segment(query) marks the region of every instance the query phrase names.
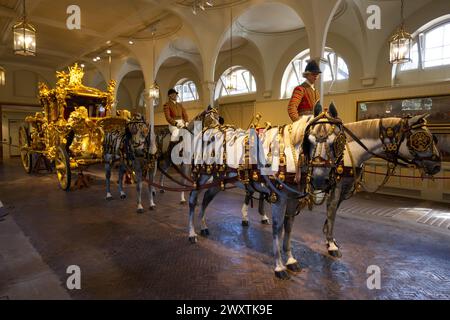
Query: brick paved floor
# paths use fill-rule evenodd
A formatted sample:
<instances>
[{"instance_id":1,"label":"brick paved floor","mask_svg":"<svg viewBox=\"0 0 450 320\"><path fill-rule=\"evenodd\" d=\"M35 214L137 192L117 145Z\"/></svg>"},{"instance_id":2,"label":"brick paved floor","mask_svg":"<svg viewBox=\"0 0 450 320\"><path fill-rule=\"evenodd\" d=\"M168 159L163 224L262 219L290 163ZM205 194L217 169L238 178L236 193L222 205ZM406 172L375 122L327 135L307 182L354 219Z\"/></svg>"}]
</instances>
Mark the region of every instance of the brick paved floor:
<instances>
[{"instance_id":1,"label":"brick paved floor","mask_svg":"<svg viewBox=\"0 0 450 320\"><path fill-rule=\"evenodd\" d=\"M17 160L0 164L0 200L47 266L65 284L67 266L75 264L82 268L82 289L68 293L74 299L450 299L450 235L444 229L392 218L393 214L376 214L375 207L389 203L391 208L423 206L449 213L447 208L440 204L382 196L358 195L345 203L345 210L337 218L335 236L341 246L343 258L335 259L327 256L321 231L324 220L321 208L304 212L296 219L293 236L294 252L304 270L285 281L277 280L273 274L271 226L260 225L256 209L250 209L250 228L241 227L240 207L244 196L236 189L222 193L213 202L207 212L209 230L211 234L208 238L200 237L196 245L189 244L187 237L187 206L178 205L179 195L174 193L157 194L157 209L140 215L135 213L135 197L134 186L127 186L128 199L120 201L114 189L116 200L105 202L104 181L97 178L89 188L66 193L58 189L55 174L25 175ZM368 265L378 265L381 269L381 290L368 290L366 284ZM10 284L15 280L0 274L0 296L7 295ZM3 265L13 263L0 258Z\"/></svg>"}]
</instances>

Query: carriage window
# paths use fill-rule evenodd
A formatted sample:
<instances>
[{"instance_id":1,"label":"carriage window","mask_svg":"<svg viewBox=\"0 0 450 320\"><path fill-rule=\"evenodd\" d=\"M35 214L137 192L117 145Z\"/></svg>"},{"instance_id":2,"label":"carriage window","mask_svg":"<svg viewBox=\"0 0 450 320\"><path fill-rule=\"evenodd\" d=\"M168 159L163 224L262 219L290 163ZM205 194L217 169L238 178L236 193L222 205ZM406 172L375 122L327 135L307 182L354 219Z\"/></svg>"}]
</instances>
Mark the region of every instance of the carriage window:
<instances>
[{"instance_id":1,"label":"carriage window","mask_svg":"<svg viewBox=\"0 0 450 320\"><path fill-rule=\"evenodd\" d=\"M199 99L197 88L195 84L192 80L186 79L183 79L179 80L174 88L179 94L179 101L181 102L194 101Z\"/></svg>"},{"instance_id":2,"label":"carriage window","mask_svg":"<svg viewBox=\"0 0 450 320\"><path fill-rule=\"evenodd\" d=\"M310 59L309 49L303 51L290 62L285 71L283 76L281 92L282 92L282 98L289 98L291 95L295 87L302 83L304 79L302 75L307 64ZM331 49L327 48L324 51L323 58L326 62L325 68L322 73L323 81L328 82L335 80L345 80L349 79L349 72L348 67L345 61Z\"/></svg>"},{"instance_id":3,"label":"carriage window","mask_svg":"<svg viewBox=\"0 0 450 320\"><path fill-rule=\"evenodd\" d=\"M215 94L215 99L216 99L222 96L225 96L254 93L257 90L255 78L250 71L240 66L235 66L226 70L221 76L217 84Z\"/></svg>"}]
</instances>

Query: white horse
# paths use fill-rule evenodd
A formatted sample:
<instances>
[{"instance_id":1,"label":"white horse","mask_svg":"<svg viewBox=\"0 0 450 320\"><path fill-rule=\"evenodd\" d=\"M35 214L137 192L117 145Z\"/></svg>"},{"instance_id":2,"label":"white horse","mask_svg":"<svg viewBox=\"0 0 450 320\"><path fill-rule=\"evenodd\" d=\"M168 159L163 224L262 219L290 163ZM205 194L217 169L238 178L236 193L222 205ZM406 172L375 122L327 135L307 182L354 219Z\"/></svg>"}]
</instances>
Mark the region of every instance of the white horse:
<instances>
[{"instance_id":1,"label":"white horse","mask_svg":"<svg viewBox=\"0 0 450 320\"><path fill-rule=\"evenodd\" d=\"M329 254L334 257L341 257L342 255L333 236L333 230L337 211L342 201L349 199L354 193L361 178L364 163L375 156L380 157L395 165L402 162L409 165L413 165L422 170L425 175L435 175L441 170L441 157L434 137L426 126L426 114L411 118L396 118L376 119L350 123L345 125L348 144L344 154L344 167L340 178L337 184L331 188L327 202L327 217L323 229L326 239L326 245Z\"/></svg>"},{"instance_id":2,"label":"white horse","mask_svg":"<svg viewBox=\"0 0 450 320\"><path fill-rule=\"evenodd\" d=\"M140 114L135 114L127 125L127 127L130 133L129 146L129 150L127 154L128 159L132 161L132 165L136 181L137 201L137 213L144 213L144 208L142 204L142 193L143 181L154 175L156 168L152 168L150 165L151 161L151 155L156 153L156 144L151 135L149 125L145 122L144 117ZM155 207L154 198L154 194L151 190L149 185L146 189L149 201L149 209L151 210Z\"/></svg>"},{"instance_id":3,"label":"white horse","mask_svg":"<svg viewBox=\"0 0 450 320\"><path fill-rule=\"evenodd\" d=\"M330 188L330 181L334 181L336 165L342 161L342 154L337 154L334 146L337 138L342 136L340 122L337 118L337 112L334 106L330 104L330 114L323 113L321 105L316 105L314 115L304 117L290 125L272 129L264 133L264 138L272 137L264 141L270 141L276 135L281 145L279 159L274 158L274 163L282 159L283 148L290 149L291 156L286 158L287 172L279 171L268 173L253 168L242 173L239 168L228 168L225 176L218 177L212 173L202 171L198 176L197 183L198 189L191 191L189 202L189 239L192 244L197 242L193 218L200 188L213 178L213 182L205 192L200 210L201 228L201 234L207 236L209 232L206 222L205 212L208 205L223 187L220 183L235 178L239 175L239 181L235 182L236 186L246 190L250 184L254 191L268 195L272 203L272 215L273 245L275 260L275 274L278 278L285 279L289 278L288 270L295 272L300 271L300 266L292 254L291 245L291 235L293 222L298 210L298 199L304 197L309 193L308 189L327 192ZM239 142L239 136L249 136L244 130L238 130L233 133L227 131L225 143L228 153L231 148L242 148ZM296 160L300 158L300 152L303 148L304 140L308 141L308 149L307 160L297 164ZM286 266L282 261L281 246L283 227L284 231L283 250L287 257ZM259 151L266 155L266 151L262 145ZM295 178L289 183L288 174ZM294 171L289 173L289 163ZM245 152L241 152L241 157L245 157ZM299 166L303 167L301 171L296 169ZM311 184L315 187L307 187Z\"/></svg>"},{"instance_id":4,"label":"white horse","mask_svg":"<svg viewBox=\"0 0 450 320\"><path fill-rule=\"evenodd\" d=\"M126 155L127 141L127 133L123 130L115 129L105 133L104 141L103 146L103 152L105 164L106 192L105 200L112 200L113 198L110 188L111 171L113 166L115 162L119 161L119 171L118 190L120 194L120 199L126 199L126 194L123 189L123 177L126 171L125 159Z\"/></svg>"},{"instance_id":5,"label":"white horse","mask_svg":"<svg viewBox=\"0 0 450 320\"><path fill-rule=\"evenodd\" d=\"M161 194L165 192L165 188L163 182L165 176L170 177L167 172L173 165L171 158L171 153L174 145L170 143L171 134L167 131L155 137L156 148L152 154L155 156L154 169L155 169L148 178L149 184L151 187L153 197L155 188L152 185L158 169L160 172L160 176L159 185ZM189 124L185 129L192 133L194 130L194 123L197 121L201 121L203 128L215 127L219 125L219 120L220 116L217 109L209 106L206 109L193 118ZM183 186L187 185L186 177L190 176L190 165L182 165L178 170L182 175L180 179L175 179L175 183L179 185L180 189L183 189ZM181 191L181 197L180 204L186 203L185 196L185 191ZM149 209L154 209L155 205L153 204Z\"/></svg>"}]
</instances>

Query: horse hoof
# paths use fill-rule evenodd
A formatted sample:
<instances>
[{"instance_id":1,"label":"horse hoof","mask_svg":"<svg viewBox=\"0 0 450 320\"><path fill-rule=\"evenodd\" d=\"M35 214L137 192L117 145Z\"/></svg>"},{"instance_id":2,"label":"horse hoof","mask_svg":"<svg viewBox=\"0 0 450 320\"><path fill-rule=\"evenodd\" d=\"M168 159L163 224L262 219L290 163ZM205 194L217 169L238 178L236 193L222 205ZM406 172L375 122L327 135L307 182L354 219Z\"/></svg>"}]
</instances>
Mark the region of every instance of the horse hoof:
<instances>
[{"instance_id":1,"label":"horse hoof","mask_svg":"<svg viewBox=\"0 0 450 320\"><path fill-rule=\"evenodd\" d=\"M338 250L329 250L328 253L331 256L337 258L341 258L342 256L341 252Z\"/></svg>"},{"instance_id":2,"label":"horse hoof","mask_svg":"<svg viewBox=\"0 0 450 320\"><path fill-rule=\"evenodd\" d=\"M289 271L296 272L300 272L301 270L301 268L298 262L297 262L290 264L286 265L286 266Z\"/></svg>"},{"instance_id":3,"label":"horse hoof","mask_svg":"<svg viewBox=\"0 0 450 320\"><path fill-rule=\"evenodd\" d=\"M186 204L186 200L182 200L181 202L180 200L180 205L185 205Z\"/></svg>"},{"instance_id":4,"label":"horse hoof","mask_svg":"<svg viewBox=\"0 0 450 320\"><path fill-rule=\"evenodd\" d=\"M268 219L263 219L265 220L261 220L261 224L266 225L270 225L270 223Z\"/></svg>"},{"instance_id":5,"label":"horse hoof","mask_svg":"<svg viewBox=\"0 0 450 320\"><path fill-rule=\"evenodd\" d=\"M208 236L210 234L208 229L204 229L202 230L201 231L201 235L204 236Z\"/></svg>"},{"instance_id":6,"label":"horse hoof","mask_svg":"<svg viewBox=\"0 0 450 320\"><path fill-rule=\"evenodd\" d=\"M108 201L113 200L113 197L112 196L108 196L104 199Z\"/></svg>"},{"instance_id":7,"label":"horse hoof","mask_svg":"<svg viewBox=\"0 0 450 320\"><path fill-rule=\"evenodd\" d=\"M149 208L150 211L156 210L155 209L156 206L155 205L151 205Z\"/></svg>"},{"instance_id":8,"label":"horse hoof","mask_svg":"<svg viewBox=\"0 0 450 320\"><path fill-rule=\"evenodd\" d=\"M144 213L144 209L143 208L139 208L138 210L137 208L137 213L140 214Z\"/></svg>"},{"instance_id":9,"label":"horse hoof","mask_svg":"<svg viewBox=\"0 0 450 320\"><path fill-rule=\"evenodd\" d=\"M122 200L126 199L126 195L124 194L120 196L121 201Z\"/></svg>"},{"instance_id":10,"label":"horse hoof","mask_svg":"<svg viewBox=\"0 0 450 320\"><path fill-rule=\"evenodd\" d=\"M191 237L189 237L189 241L192 245L193 244L197 243L197 237L195 236Z\"/></svg>"},{"instance_id":11,"label":"horse hoof","mask_svg":"<svg viewBox=\"0 0 450 320\"><path fill-rule=\"evenodd\" d=\"M244 221L243 219L242 224L242 226L247 227L249 226L249 222L248 221Z\"/></svg>"},{"instance_id":12,"label":"horse hoof","mask_svg":"<svg viewBox=\"0 0 450 320\"><path fill-rule=\"evenodd\" d=\"M289 280L290 278L290 276L286 270L282 270L284 271L275 271L275 275L278 279L285 280Z\"/></svg>"},{"instance_id":13,"label":"horse hoof","mask_svg":"<svg viewBox=\"0 0 450 320\"><path fill-rule=\"evenodd\" d=\"M166 190L162 189L161 188L160 193L165 193L165 191Z\"/></svg>"}]
</instances>

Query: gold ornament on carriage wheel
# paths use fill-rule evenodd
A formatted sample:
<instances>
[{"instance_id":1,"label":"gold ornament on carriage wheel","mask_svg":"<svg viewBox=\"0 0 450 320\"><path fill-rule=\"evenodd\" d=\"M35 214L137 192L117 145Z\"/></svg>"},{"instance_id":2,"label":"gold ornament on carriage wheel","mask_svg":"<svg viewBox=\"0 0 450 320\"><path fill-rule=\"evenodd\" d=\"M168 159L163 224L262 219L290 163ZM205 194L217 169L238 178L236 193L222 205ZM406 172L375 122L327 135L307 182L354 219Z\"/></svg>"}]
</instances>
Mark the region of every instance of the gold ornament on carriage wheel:
<instances>
[{"instance_id":1,"label":"gold ornament on carriage wheel","mask_svg":"<svg viewBox=\"0 0 450 320\"><path fill-rule=\"evenodd\" d=\"M432 139L431 135L426 132L422 131L415 133L411 135L409 141L410 146L414 151L419 152L424 152L430 149L431 144L433 139Z\"/></svg>"},{"instance_id":2,"label":"gold ornament on carriage wheel","mask_svg":"<svg viewBox=\"0 0 450 320\"><path fill-rule=\"evenodd\" d=\"M335 156L336 158L340 158L343 154L345 149L346 141L346 137L344 133L339 133L339 134L336 138L334 144L334 150Z\"/></svg>"}]
</instances>

